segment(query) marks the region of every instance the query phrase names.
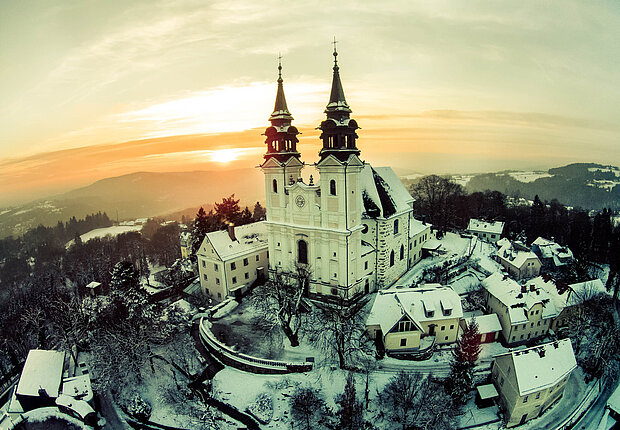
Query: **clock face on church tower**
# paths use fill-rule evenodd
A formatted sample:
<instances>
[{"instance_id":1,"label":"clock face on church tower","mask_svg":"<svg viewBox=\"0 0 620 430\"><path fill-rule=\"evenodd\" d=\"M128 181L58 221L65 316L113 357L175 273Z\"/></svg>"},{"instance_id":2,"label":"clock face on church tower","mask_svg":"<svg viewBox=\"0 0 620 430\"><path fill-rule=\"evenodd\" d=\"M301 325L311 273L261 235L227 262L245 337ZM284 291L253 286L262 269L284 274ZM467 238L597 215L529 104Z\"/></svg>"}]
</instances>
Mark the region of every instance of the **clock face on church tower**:
<instances>
[{"instance_id":1,"label":"clock face on church tower","mask_svg":"<svg viewBox=\"0 0 620 430\"><path fill-rule=\"evenodd\" d=\"M297 195L296 199L295 200L296 205L300 208L303 208L305 204L305 198L301 195Z\"/></svg>"}]
</instances>

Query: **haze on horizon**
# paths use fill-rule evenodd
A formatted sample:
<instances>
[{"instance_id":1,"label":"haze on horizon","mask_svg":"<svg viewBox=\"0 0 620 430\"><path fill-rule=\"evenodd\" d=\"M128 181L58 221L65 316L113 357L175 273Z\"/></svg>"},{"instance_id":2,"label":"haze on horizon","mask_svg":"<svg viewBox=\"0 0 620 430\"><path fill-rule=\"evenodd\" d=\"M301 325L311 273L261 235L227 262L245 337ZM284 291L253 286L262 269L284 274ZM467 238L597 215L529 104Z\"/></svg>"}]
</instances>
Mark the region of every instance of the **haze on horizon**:
<instances>
[{"instance_id":1,"label":"haze on horizon","mask_svg":"<svg viewBox=\"0 0 620 430\"><path fill-rule=\"evenodd\" d=\"M25 200L82 186L102 178L140 171L186 171L253 167L260 164L265 149L262 135L275 98L278 51L283 54L283 76L288 105L302 134L299 147L306 162L315 162L319 146L317 126L323 118L331 77L333 35L339 40L339 64L346 96L361 127L359 144L364 160L425 173L474 172L509 169L541 169L582 160L620 165L620 50L620 8L612 1L585 2L571 1L492 3L479 1L385 2L379 6L354 2L315 2L312 7L290 2L264 1L197 2L190 0L167 1L103 2L94 1L61 3L8 1L0 4L0 202Z\"/></svg>"}]
</instances>

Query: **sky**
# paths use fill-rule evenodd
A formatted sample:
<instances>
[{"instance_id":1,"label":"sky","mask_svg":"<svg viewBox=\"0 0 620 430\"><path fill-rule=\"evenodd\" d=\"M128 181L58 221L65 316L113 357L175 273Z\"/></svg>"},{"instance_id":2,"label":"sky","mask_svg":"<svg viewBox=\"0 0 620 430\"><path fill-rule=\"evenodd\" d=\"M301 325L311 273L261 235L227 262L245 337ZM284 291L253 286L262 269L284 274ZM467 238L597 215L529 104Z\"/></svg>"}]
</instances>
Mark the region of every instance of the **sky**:
<instances>
[{"instance_id":1,"label":"sky","mask_svg":"<svg viewBox=\"0 0 620 430\"><path fill-rule=\"evenodd\" d=\"M338 41L340 71L347 100L360 127L358 145L365 161L423 173L458 173L521 169L542 169L580 161L620 165L620 3L613 1L452 1L314 2L173 0L169 1L6 1L0 2L0 203L24 200L81 186L102 178L139 171L181 171L255 167L261 163L265 148L263 135L276 96L277 56L282 53L284 85L288 106L302 135L298 146L306 163L315 163L320 144L316 128L322 119L331 84L333 37Z\"/></svg>"}]
</instances>

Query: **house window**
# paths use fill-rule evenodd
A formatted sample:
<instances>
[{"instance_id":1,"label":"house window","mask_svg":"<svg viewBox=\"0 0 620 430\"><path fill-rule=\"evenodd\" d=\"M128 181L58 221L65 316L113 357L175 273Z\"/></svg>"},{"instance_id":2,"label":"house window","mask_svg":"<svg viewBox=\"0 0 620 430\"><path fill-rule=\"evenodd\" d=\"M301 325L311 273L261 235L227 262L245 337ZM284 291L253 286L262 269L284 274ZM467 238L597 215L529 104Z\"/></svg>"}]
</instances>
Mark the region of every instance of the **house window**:
<instances>
[{"instance_id":1,"label":"house window","mask_svg":"<svg viewBox=\"0 0 620 430\"><path fill-rule=\"evenodd\" d=\"M538 392L536 395L536 399L539 399L540 398L540 394L542 393Z\"/></svg>"},{"instance_id":2,"label":"house window","mask_svg":"<svg viewBox=\"0 0 620 430\"><path fill-rule=\"evenodd\" d=\"M207 278L207 274L203 274L203 278L205 282L206 281L209 280Z\"/></svg>"},{"instance_id":3,"label":"house window","mask_svg":"<svg viewBox=\"0 0 620 430\"><path fill-rule=\"evenodd\" d=\"M299 240L298 243L298 263L304 264L308 264L308 251L307 246L308 248L307 242L304 240Z\"/></svg>"},{"instance_id":4,"label":"house window","mask_svg":"<svg viewBox=\"0 0 620 430\"><path fill-rule=\"evenodd\" d=\"M278 187L277 180L275 179L273 179L273 184L272 182L273 188L273 192L276 193L278 192Z\"/></svg>"},{"instance_id":5,"label":"house window","mask_svg":"<svg viewBox=\"0 0 620 430\"><path fill-rule=\"evenodd\" d=\"M369 269L368 268L368 261L365 261L365 270Z\"/></svg>"},{"instance_id":6,"label":"house window","mask_svg":"<svg viewBox=\"0 0 620 430\"><path fill-rule=\"evenodd\" d=\"M330 195L335 196L336 194L336 181L332 179L331 181L330 179Z\"/></svg>"},{"instance_id":7,"label":"house window","mask_svg":"<svg viewBox=\"0 0 620 430\"><path fill-rule=\"evenodd\" d=\"M231 266L231 270L236 270L236 264L237 263L233 262L229 265Z\"/></svg>"},{"instance_id":8,"label":"house window","mask_svg":"<svg viewBox=\"0 0 620 430\"><path fill-rule=\"evenodd\" d=\"M391 268L394 264L394 251L391 251L390 256L390 266Z\"/></svg>"},{"instance_id":9,"label":"house window","mask_svg":"<svg viewBox=\"0 0 620 430\"><path fill-rule=\"evenodd\" d=\"M400 346L402 347L406 346L406 343L407 339L405 338L401 338L400 342Z\"/></svg>"},{"instance_id":10,"label":"house window","mask_svg":"<svg viewBox=\"0 0 620 430\"><path fill-rule=\"evenodd\" d=\"M501 377L500 378L500 388L503 384L504 380L503 376Z\"/></svg>"},{"instance_id":11,"label":"house window","mask_svg":"<svg viewBox=\"0 0 620 430\"><path fill-rule=\"evenodd\" d=\"M217 293L218 299L221 299L221 293L219 292Z\"/></svg>"},{"instance_id":12,"label":"house window","mask_svg":"<svg viewBox=\"0 0 620 430\"><path fill-rule=\"evenodd\" d=\"M394 219L393 233L394 235L398 234L399 230L399 226L398 219L396 219L395 221Z\"/></svg>"},{"instance_id":13,"label":"house window","mask_svg":"<svg viewBox=\"0 0 620 430\"><path fill-rule=\"evenodd\" d=\"M528 399L528 396L525 396L523 400L523 403L527 403Z\"/></svg>"},{"instance_id":14,"label":"house window","mask_svg":"<svg viewBox=\"0 0 620 430\"><path fill-rule=\"evenodd\" d=\"M448 335L447 337L446 335L444 340L448 341L446 340L448 340Z\"/></svg>"},{"instance_id":15,"label":"house window","mask_svg":"<svg viewBox=\"0 0 620 430\"><path fill-rule=\"evenodd\" d=\"M338 290L336 288L332 288L331 290L331 294L333 295L337 295L338 294Z\"/></svg>"},{"instance_id":16,"label":"house window","mask_svg":"<svg viewBox=\"0 0 620 430\"><path fill-rule=\"evenodd\" d=\"M441 329L442 331L445 330L445 326L441 326Z\"/></svg>"},{"instance_id":17,"label":"house window","mask_svg":"<svg viewBox=\"0 0 620 430\"><path fill-rule=\"evenodd\" d=\"M249 263L248 258L244 258L243 260L243 264L244 266L248 266Z\"/></svg>"},{"instance_id":18,"label":"house window","mask_svg":"<svg viewBox=\"0 0 620 430\"><path fill-rule=\"evenodd\" d=\"M450 328L451 330L454 329L454 325L450 325Z\"/></svg>"},{"instance_id":19,"label":"house window","mask_svg":"<svg viewBox=\"0 0 620 430\"><path fill-rule=\"evenodd\" d=\"M403 260L404 258L404 247L405 246L401 245L400 252L400 260Z\"/></svg>"},{"instance_id":20,"label":"house window","mask_svg":"<svg viewBox=\"0 0 620 430\"><path fill-rule=\"evenodd\" d=\"M218 264L214 263L214 269L216 272L219 271L219 268Z\"/></svg>"},{"instance_id":21,"label":"house window","mask_svg":"<svg viewBox=\"0 0 620 430\"><path fill-rule=\"evenodd\" d=\"M206 261L202 260L202 266L203 268L206 267Z\"/></svg>"},{"instance_id":22,"label":"house window","mask_svg":"<svg viewBox=\"0 0 620 430\"><path fill-rule=\"evenodd\" d=\"M537 323L537 326L540 326L541 322L539 320Z\"/></svg>"},{"instance_id":23,"label":"house window","mask_svg":"<svg viewBox=\"0 0 620 430\"><path fill-rule=\"evenodd\" d=\"M259 261L259 255L256 255L255 260L258 261Z\"/></svg>"},{"instance_id":24,"label":"house window","mask_svg":"<svg viewBox=\"0 0 620 430\"><path fill-rule=\"evenodd\" d=\"M237 283L237 279L236 277L232 277L232 283L235 284Z\"/></svg>"},{"instance_id":25,"label":"house window","mask_svg":"<svg viewBox=\"0 0 620 430\"><path fill-rule=\"evenodd\" d=\"M249 273L247 272L246 271L244 275L245 279L249 279Z\"/></svg>"},{"instance_id":26,"label":"house window","mask_svg":"<svg viewBox=\"0 0 620 430\"><path fill-rule=\"evenodd\" d=\"M368 232L369 229L367 224L363 224L362 233L363 234L369 233Z\"/></svg>"},{"instance_id":27,"label":"house window","mask_svg":"<svg viewBox=\"0 0 620 430\"><path fill-rule=\"evenodd\" d=\"M218 278L216 278L216 285L220 285L220 279Z\"/></svg>"}]
</instances>

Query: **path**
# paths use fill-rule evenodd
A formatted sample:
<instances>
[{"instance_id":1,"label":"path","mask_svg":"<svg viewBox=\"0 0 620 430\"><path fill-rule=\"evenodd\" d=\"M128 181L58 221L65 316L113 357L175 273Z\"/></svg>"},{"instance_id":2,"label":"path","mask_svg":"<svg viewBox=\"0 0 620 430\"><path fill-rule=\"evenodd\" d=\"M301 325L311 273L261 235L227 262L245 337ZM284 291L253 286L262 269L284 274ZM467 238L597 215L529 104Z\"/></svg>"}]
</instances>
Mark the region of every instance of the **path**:
<instances>
[{"instance_id":1,"label":"path","mask_svg":"<svg viewBox=\"0 0 620 430\"><path fill-rule=\"evenodd\" d=\"M576 430L581 430L596 429L600 422L604 414L606 404L613 391L614 386L606 386L596 401L583 416L572 428Z\"/></svg>"}]
</instances>

